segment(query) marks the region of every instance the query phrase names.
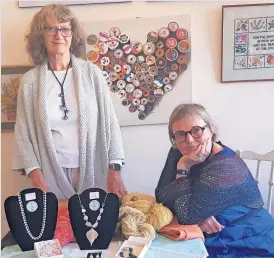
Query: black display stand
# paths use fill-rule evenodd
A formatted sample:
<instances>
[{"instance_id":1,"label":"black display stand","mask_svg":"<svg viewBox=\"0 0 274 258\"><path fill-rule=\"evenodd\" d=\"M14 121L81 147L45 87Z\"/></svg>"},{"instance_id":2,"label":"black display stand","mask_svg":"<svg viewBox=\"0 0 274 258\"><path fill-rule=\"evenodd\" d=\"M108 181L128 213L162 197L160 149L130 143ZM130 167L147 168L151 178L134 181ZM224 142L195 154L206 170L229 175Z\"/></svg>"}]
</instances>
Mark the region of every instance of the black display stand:
<instances>
[{"instance_id":1,"label":"black display stand","mask_svg":"<svg viewBox=\"0 0 274 258\"><path fill-rule=\"evenodd\" d=\"M118 196L112 193L108 193L107 197L105 202L104 211L101 215L101 219L98 225L95 229L97 231L98 235L97 239L91 245L89 241L86 237L86 232L91 228L86 226L81 209L78 195L74 195L69 199L68 206L71 223L72 228L77 242L81 250L103 250L108 248L113 236L114 236L119 214L119 200ZM103 190L99 188L91 188L84 191L80 196L81 202L85 209L88 217L88 221L94 224L98 215L99 215L100 209L107 193ZM94 199L90 199L90 193L92 192L93 197L97 195L100 198L96 198L93 200L98 200L100 203L100 208L96 211L92 211L89 207L89 203Z\"/></svg>"},{"instance_id":2,"label":"black display stand","mask_svg":"<svg viewBox=\"0 0 274 258\"><path fill-rule=\"evenodd\" d=\"M58 213L58 201L56 197L53 193L49 192L46 195L46 219L45 228L43 234L40 239L34 240L32 239L27 232L20 209L18 196L11 196L6 199L4 204L6 216L10 229L17 243L23 251L28 251L34 249L34 243L41 241L49 240L53 239L56 226L57 217ZM42 225L43 215L43 209L44 205L43 198L43 193L40 189L34 188L29 188L21 191L21 198L23 205L24 211L26 218L30 231L35 238L40 234ZM36 197L34 201L38 204L38 209L33 212L29 212L26 207L27 203L31 201L26 201L26 194L31 194L34 192Z\"/></svg>"}]
</instances>

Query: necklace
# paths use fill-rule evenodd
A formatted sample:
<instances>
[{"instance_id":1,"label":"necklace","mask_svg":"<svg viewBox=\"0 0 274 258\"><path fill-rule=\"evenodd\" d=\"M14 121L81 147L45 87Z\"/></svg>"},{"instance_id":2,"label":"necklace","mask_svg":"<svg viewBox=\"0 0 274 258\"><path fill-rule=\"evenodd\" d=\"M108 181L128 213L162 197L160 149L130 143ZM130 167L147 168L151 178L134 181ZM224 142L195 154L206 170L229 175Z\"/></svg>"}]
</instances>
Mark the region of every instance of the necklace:
<instances>
[{"instance_id":1,"label":"necklace","mask_svg":"<svg viewBox=\"0 0 274 258\"><path fill-rule=\"evenodd\" d=\"M86 237L89 241L91 245L92 245L95 240L96 240L99 235L97 231L94 229L99 225L99 221L101 220L103 212L104 212L104 208L106 200L108 194L106 193L104 200L101 207L99 211L99 213L94 224L93 224L90 222L88 217L86 213L86 210L83 205L81 201L79 193L78 195L81 211L83 215L83 220L85 221L85 225L89 228L90 228L86 233Z\"/></svg>"},{"instance_id":2,"label":"necklace","mask_svg":"<svg viewBox=\"0 0 274 258\"><path fill-rule=\"evenodd\" d=\"M47 193L43 192L43 213L42 224L40 233L37 237L33 236L33 235L30 230L29 226L27 222L26 216L24 210L23 204L22 202L21 193L18 193L18 198L21 214L25 228L28 234L32 240L39 240L42 236L44 232L45 228L46 220L46 206L47 208L46 194Z\"/></svg>"},{"instance_id":3,"label":"necklace","mask_svg":"<svg viewBox=\"0 0 274 258\"><path fill-rule=\"evenodd\" d=\"M62 118L63 120L67 120L68 118L67 114L69 111L67 108L65 100L64 89L63 85L64 85L65 80L67 76L68 70L71 64L71 61L70 61L67 68L62 84L59 80L52 69L49 63L48 65L52 73L59 84L61 88L61 93L57 96L61 97L61 102L60 109L64 111L64 116Z\"/></svg>"}]
</instances>

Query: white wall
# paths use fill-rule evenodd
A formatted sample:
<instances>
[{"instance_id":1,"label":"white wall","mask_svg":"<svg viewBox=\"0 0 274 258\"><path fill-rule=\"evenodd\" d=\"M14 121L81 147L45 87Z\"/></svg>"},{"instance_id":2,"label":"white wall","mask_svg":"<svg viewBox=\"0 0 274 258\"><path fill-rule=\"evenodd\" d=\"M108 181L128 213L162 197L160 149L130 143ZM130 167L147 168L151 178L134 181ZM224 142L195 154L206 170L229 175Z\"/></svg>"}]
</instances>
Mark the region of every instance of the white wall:
<instances>
[{"instance_id":1,"label":"white wall","mask_svg":"<svg viewBox=\"0 0 274 258\"><path fill-rule=\"evenodd\" d=\"M194 101L204 104L220 128L221 141L234 149L251 149L260 153L264 153L274 149L274 122L273 118L274 104L274 82L260 82L220 84L221 47L221 6L229 2L216 2L188 3L136 3L101 5L72 6L72 9L79 18L86 21L91 20L119 19L123 18L165 16L185 14L192 14L192 78ZM167 126L163 125L131 127L122 128L127 163L124 169L124 179L129 191L138 191L153 193L166 157L167 152L170 146L167 133ZM24 42L23 38L25 30L33 15L39 8L18 9L16 2L9 2L4 4L2 12L2 65L25 65L29 63L27 54L24 48ZM15 193L29 184L28 180L11 172L11 158L12 152L10 145L14 133L2 133L2 206L6 197ZM7 232L5 216L2 209L2 233Z\"/></svg>"}]
</instances>

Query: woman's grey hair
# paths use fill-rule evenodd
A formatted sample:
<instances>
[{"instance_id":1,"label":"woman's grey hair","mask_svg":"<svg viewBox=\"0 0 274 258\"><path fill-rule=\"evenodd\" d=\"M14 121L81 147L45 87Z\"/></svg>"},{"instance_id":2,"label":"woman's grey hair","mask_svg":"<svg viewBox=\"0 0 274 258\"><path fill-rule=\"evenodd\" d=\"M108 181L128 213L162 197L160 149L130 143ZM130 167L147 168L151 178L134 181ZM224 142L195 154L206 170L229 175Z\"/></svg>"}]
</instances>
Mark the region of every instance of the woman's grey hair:
<instances>
[{"instance_id":1,"label":"woman's grey hair","mask_svg":"<svg viewBox=\"0 0 274 258\"><path fill-rule=\"evenodd\" d=\"M34 16L30 25L30 31L25 37L27 45L27 51L31 58L34 64L39 65L47 58L47 54L46 49L43 38L43 31L47 24L48 19L54 19L61 23L70 22L72 30L72 39L70 51L77 57L80 57L85 43L84 34L78 20L68 7L63 5L56 4L52 4L44 7Z\"/></svg>"},{"instance_id":2,"label":"woman's grey hair","mask_svg":"<svg viewBox=\"0 0 274 258\"><path fill-rule=\"evenodd\" d=\"M169 119L169 123L168 127L169 137L173 147L177 148L176 144L173 138L173 136L172 125L176 122L186 117L197 117L203 119L209 129L213 134L212 138L213 142L216 142L218 138L218 129L211 118L206 110L202 105L193 103L187 103L185 104L181 104L176 107L173 111Z\"/></svg>"}]
</instances>

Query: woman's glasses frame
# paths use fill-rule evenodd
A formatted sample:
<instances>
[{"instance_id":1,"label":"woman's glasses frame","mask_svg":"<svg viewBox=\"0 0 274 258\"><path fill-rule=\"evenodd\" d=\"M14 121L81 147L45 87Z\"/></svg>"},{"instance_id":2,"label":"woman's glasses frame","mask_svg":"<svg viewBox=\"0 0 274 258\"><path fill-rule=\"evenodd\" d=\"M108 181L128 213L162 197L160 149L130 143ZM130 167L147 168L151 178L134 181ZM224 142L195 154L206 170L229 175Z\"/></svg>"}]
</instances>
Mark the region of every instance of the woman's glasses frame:
<instances>
[{"instance_id":1,"label":"woman's glasses frame","mask_svg":"<svg viewBox=\"0 0 274 258\"><path fill-rule=\"evenodd\" d=\"M59 31L60 31L62 36L65 37L70 37L72 34L72 29L70 28L65 27L61 28L60 29L56 27L48 26L49 27L44 27L44 31L45 30L47 35L50 36L56 36L58 32Z\"/></svg>"},{"instance_id":2,"label":"woman's glasses frame","mask_svg":"<svg viewBox=\"0 0 274 258\"><path fill-rule=\"evenodd\" d=\"M172 137L176 142L181 143L185 141L187 137L187 134L189 134L195 139L202 137L202 136L204 132L207 127L207 125L203 126L194 126L188 131L177 131L174 135L173 133ZM184 136L184 139L181 139L183 138ZM180 136L181 138L179 138ZM200 131L197 131L198 130Z\"/></svg>"}]
</instances>

